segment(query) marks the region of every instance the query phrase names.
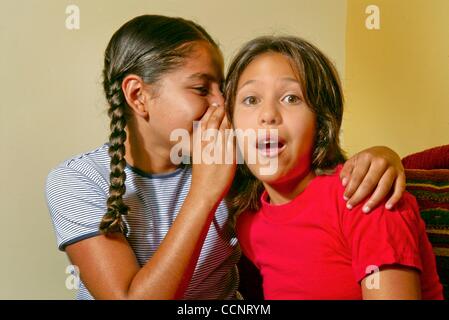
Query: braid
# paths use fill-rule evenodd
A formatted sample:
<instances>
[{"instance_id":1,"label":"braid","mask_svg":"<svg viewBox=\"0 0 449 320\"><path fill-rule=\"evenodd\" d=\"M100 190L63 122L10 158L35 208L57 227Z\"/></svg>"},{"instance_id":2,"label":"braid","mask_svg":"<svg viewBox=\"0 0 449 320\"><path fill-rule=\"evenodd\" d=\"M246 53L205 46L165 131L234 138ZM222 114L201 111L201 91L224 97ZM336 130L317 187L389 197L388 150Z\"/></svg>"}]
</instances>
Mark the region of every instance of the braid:
<instances>
[{"instance_id":1,"label":"braid","mask_svg":"<svg viewBox=\"0 0 449 320\"><path fill-rule=\"evenodd\" d=\"M124 233L124 224L121 216L129 213L129 207L124 204L123 199L126 189L125 184L126 174L124 170L126 165L125 154L126 128L126 113L125 111L126 105L121 87L121 81L115 81L110 87L105 79L105 87L106 97L110 106L108 114L111 119L110 128L111 131L109 139L110 144L109 148L110 164L110 179L109 196L107 202L107 211L102 220L100 226L100 231L104 234L116 232Z\"/></svg>"}]
</instances>

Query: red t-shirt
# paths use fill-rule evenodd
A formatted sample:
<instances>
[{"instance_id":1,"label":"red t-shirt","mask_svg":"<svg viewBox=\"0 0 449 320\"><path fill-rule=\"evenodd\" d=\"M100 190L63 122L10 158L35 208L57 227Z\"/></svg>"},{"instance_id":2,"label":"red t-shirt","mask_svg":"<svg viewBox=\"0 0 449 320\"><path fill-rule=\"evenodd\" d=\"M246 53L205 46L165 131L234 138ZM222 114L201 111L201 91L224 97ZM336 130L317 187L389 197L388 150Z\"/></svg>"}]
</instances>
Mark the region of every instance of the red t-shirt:
<instances>
[{"instance_id":1,"label":"red t-shirt","mask_svg":"<svg viewBox=\"0 0 449 320\"><path fill-rule=\"evenodd\" d=\"M339 178L340 166L333 175L316 176L301 194L289 203L282 205L273 205L268 202L266 191L261 198L262 204L259 212L244 212L237 220L237 235L244 254L258 267L262 275L264 295L266 299L362 299L361 280L372 272L372 266L380 267L387 265L397 264L417 269L421 274L422 299L443 299L442 288L436 270L435 257L425 231L425 224L421 218L415 198L406 192L393 211L384 209L384 204L380 205L368 214L362 212L363 203L350 210L346 209L346 203L343 198L344 189Z\"/></svg>"}]
</instances>

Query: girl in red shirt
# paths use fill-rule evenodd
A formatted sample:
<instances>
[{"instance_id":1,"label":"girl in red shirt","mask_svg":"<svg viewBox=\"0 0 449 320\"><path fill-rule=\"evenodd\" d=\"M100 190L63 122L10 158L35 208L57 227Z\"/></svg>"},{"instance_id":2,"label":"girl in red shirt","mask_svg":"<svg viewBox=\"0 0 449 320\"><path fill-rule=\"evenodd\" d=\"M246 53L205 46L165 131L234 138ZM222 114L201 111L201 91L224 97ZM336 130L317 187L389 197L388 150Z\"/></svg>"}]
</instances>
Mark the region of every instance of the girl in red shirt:
<instances>
[{"instance_id":1,"label":"girl in red shirt","mask_svg":"<svg viewBox=\"0 0 449 320\"><path fill-rule=\"evenodd\" d=\"M343 111L343 96L337 72L330 61L314 45L295 37L262 37L251 41L243 47L231 63L225 92L227 113L237 131L257 130L257 138L250 141L237 134L238 144L247 165L239 167L239 186L235 187L234 208L238 214L237 233L243 252L260 270L263 281L264 297L270 299L442 299L442 289L436 270L435 259L415 199L406 193L393 210L386 210L385 206L379 206L366 215L362 204L353 208L346 204L339 176L345 157L339 143L339 134ZM276 159L277 171L266 171L266 163ZM257 154L256 160L251 161L250 153Z\"/></svg>"}]
</instances>

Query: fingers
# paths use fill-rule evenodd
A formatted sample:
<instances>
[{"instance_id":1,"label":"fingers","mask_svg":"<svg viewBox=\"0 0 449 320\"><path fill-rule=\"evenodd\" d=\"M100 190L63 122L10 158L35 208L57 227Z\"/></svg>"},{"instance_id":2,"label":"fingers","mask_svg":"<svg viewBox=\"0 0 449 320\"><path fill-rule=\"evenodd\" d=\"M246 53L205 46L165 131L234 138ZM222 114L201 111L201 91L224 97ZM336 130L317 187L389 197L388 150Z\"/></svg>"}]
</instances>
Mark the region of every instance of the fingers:
<instances>
[{"instance_id":1,"label":"fingers","mask_svg":"<svg viewBox=\"0 0 449 320\"><path fill-rule=\"evenodd\" d=\"M394 168L390 167L383 175L379 182L376 189L373 194L370 198L364 205L362 210L366 213L370 212L373 208L377 207L380 203L390 192L392 186L395 181L396 177Z\"/></svg>"},{"instance_id":2,"label":"fingers","mask_svg":"<svg viewBox=\"0 0 449 320\"><path fill-rule=\"evenodd\" d=\"M375 189L369 200L365 204L363 208L363 212L368 212L378 205L390 192L394 184L394 190L393 195L389 198L385 206L387 209L391 209L400 199L404 193L406 184L404 170L399 156L393 151L385 147L374 147L360 153L348 160L339 177L343 180L349 176L349 180L344 194L345 200L349 199L346 206L350 209L359 203Z\"/></svg>"},{"instance_id":3,"label":"fingers","mask_svg":"<svg viewBox=\"0 0 449 320\"><path fill-rule=\"evenodd\" d=\"M226 129L230 127L225 115L225 110L223 106L219 106L217 103L213 103L204 114L201 120L201 126L196 128L201 130L200 132L196 131L194 135L194 148L196 152L193 154L195 163L203 162L207 164L214 163L220 158L227 154L223 147L228 147L230 146L224 144L226 136ZM207 156L207 160L202 158ZM230 161L232 164L232 157ZM230 147L233 147L231 143Z\"/></svg>"},{"instance_id":4,"label":"fingers","mask_svg":"<svg viewBox=\"0 0 449 320\"><path fill-rule=\"evenodd\" d=\"M200 122L201 128L203 131L206 128L208 121L210 117L214 112L216 109L216 107L210 107L212 106L208 107L206 111L203 116L199 122Z\"/></svg>"},{"instance_id":5,"label":"fingers","mask_svg":"<svg viewBox=\"0 0 449 320\"><path fill-rule=\"evenodd\" d=\"M353 170L354 166L354 159L352 158L348 160L347 160L344 165L340 173L340 178L342 182L342 185L345 187L349 181L349 179Z\"/></svg>"},{"instance_id":6,"label":"fingers","mask_svg":"<svg viewBox=\"0 0 449 320\"><path fill-rule=\"evenodd\" d=\"M395 181L394 186L394 190L393 194L387 202L386 204L386 208L388 209L392 209L398 202L401 198L406 189L406 177L404 171L400 171Z\"/></svg>"},{"instance_id":7,"label":"fingers","mask_svg":"<svg viewBox=\"0 0 449 320\"><path fill-rule=\"evenodd\" d=\"M201 159L202 155L202 145L207 133L209 122L214 115L218 108L215 106L209 106L199 122L199 123L194 124L192 139L193 139L193 148L192 153L193 163L199 163L203 160ZM211 121L211 126L213 123Z\"/></svg>"},{"instance_id":8,"label":"fingers","mask_svg":"<svg viewBox=\"0 0 449 320\"><path fill-rule=\"evenodd\" d=\"M222 107L213 105L208 108L212 109L212 111L210 115L206 120L204 126L205 124L205 129L219 129L222 123L223 119L225 115L224 107Z\"/></svg>"},{"instance_id":9,"label":"fingers","mask_svg":"<svg viewBox=\"0 0 449 320\"><path fill-rule=\"evenodd\" d=\"M367 161L370 165L367 173L363 176L359 177L354 177L357 168L355 168L352 178L358 179L362 179L362 182L358 186L355 192L348 201L348 208L353 207L361 202L365 198L370 195L373 191L378 185L382 177L389 167L384 159L379 159L375 161ZM360 160L359 163L360 166Z\"/></svg>"},{"instance_id":10,"label":"fingers","mask_svg":"<svg viewBox=\"0 0 449 320\"><path fill-rule=\"evenodd\" d=\"M370 162L365 158L363 158L359 155L355 155L353 161L353 169L348 182L344 194L345 201L351 198L362 182L368 171L370 167Z\"/></svg>"},{"instance_id":11,"label":"fingers","mask_svg":"<svg viewBox=\"0 0 449 320\"><path fill-rule=\"evenodd\" d=\"M230 122L226 115L223 118L222 122L219 129L222 130L230 129L231 127Z\"/></svg>"},{"instance_id":12,"label":"fingers","mask_svg":"<svg viewBox=\"0 0 449 320\"><path fill-rule=\"evenodd\" d=\"M235 164L236 162L236 144L235 139L231 125L229 119L225 116L220 127L220 131L222 135L223 139L224 149L223 147L224 153L224 163L229 164Z\"/></svg>"}]
</instances>

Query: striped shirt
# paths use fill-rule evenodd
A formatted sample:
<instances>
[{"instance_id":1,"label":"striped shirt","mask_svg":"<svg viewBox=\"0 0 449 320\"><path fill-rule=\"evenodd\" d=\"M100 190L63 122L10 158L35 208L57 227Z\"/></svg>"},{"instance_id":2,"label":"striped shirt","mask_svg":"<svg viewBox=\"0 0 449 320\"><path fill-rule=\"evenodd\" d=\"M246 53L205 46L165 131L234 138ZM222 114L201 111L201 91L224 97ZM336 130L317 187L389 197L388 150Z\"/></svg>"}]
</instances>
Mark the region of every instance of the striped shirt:
<instances>
[{"instance_id":1,"label":"striped shirt","mask_svg":"<svg viewBox=\"0 0 449 320\"><path fill-rule=\"evenodd\" d=\"M64 251L67 245L99 235L99 224L106 211L106 203L109 192L110 159L108 155L108 143L94 150L77 156L64 162L50 172L47 178L46 189L47 202L59 250ZM174 172L166 174L148 174L128 165L125 169L126 175L124 202L130 207L130 212L124 219L126 230L125 235L137 258L139 265L143 266L154 254L174 221L188 193L191 182L191 168L179 168ZM226 204L223 200L218 207L204 243L193 275L189 286L185 293L185 299L235 299L239 280L236 265L240 256L240 250ZM81 280L76 299L94 299Z\"/></svg>"}]
</instances>

